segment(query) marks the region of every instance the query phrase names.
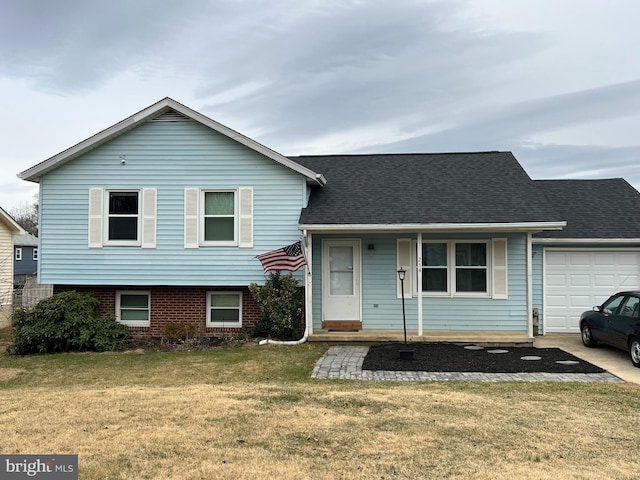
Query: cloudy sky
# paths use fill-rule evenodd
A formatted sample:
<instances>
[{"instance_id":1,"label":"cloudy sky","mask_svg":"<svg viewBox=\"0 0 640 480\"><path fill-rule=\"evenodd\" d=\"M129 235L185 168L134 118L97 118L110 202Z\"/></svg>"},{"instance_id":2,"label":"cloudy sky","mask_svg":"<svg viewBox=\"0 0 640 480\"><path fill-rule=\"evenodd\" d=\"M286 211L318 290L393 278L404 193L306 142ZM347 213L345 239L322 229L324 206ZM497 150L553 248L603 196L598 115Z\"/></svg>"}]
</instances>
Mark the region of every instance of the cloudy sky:
<instances>
[{"instance_id":1,"label":"cloudy sky","mask_svg":"<svg viewBox=\"0 0 640 480\"><path fill-rule=\"evenodd\" d=\"M163 0L0 0L0 207L10 210L30 202L38 186L17 179L15 175L167 96L174 99L286 155L331 153L422 152L512 150L532 179L623 177L640 189L640 3L635 0L379 0L194 0L186 2Z\"/></svg>"}]
</instances>

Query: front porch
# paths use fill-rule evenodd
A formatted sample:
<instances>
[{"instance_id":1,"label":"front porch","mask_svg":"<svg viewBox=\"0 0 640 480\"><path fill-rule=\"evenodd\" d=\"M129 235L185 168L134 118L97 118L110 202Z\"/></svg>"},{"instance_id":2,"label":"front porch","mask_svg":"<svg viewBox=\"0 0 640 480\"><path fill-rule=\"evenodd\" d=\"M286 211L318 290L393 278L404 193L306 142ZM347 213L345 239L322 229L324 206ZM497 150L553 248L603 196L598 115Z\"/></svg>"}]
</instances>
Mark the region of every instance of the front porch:
<instances>
[{"instance_id":1,"label":"front porch","mask_svg":"<svg viewBox=\"0 0 640 480\"><path fill-rule=\"evenodd\" d=\"M471 344L489 346L533 346L534 338L520 332L482 331L461 331L443 330L425 331L420 337L416 330L407 330L407 342L439 342ZM308 341L313 342L404 342L404 330L376 330L344 331L332 331L324 330L316 330L308 337Z\"/></svg>"}]
</instances>

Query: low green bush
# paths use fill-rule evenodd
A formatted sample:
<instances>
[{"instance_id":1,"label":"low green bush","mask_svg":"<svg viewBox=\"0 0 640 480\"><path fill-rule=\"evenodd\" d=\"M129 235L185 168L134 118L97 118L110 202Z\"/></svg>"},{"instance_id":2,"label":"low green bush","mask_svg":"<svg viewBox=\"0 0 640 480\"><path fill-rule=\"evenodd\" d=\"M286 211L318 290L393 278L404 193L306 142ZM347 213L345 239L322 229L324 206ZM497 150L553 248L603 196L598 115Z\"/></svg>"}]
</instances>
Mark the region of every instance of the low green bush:
<instances>
[{"instance_id":1,"label":"low green bush","mask_svg":"<svg viewBox=\"0 0 640 480\"><path fill-rule=\"evenodd\" d=\"M304 326L303 322L304 304L304 293L291 273L283 276L278 271L270 274L264 285L260 286L255 283L249 284L249 289L257 303L263 315L262 320L247 332L252 336L268 336L282 340L298 340L302 335Z\"/></svg>"},{"instance_id":2,"label":"low green bush","mask_svg":"<svg viewBox=\"0 0 640 480\"><path fill-rule=\"evenodd\" d=\"M40 302L32 309L18 309L13 315L13 344L9 346L8 351L13 354L21 355L33 353L63 352L70 351L105 351L121 349L129 344L131 337L129 328L116 322L114 316L101 317L98 312L99 301L93 294L71 291L57 294Z\"/></svg>"}]
</instances>

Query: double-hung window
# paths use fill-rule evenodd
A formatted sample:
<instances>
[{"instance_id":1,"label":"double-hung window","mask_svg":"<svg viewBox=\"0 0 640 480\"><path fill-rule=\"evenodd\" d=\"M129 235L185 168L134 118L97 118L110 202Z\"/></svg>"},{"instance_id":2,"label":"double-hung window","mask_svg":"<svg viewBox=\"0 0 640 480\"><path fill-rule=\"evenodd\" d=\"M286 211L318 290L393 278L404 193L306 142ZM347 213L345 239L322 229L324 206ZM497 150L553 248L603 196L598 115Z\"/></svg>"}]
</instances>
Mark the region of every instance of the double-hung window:
<instances>
[{"instance_id":1,"label":"double-hung window","mask_svg":"<svg viewBox=\"0 0 640 480\"><path fill-rule=\"evenodd\" d=\"M488 241L428 241L422 243L422 291L435 295L442 294L456 294L467 295L488 294L489 275L488 258Z\"/></svg>"},{"instance_id":2,"label":"double-hung window","mask_svg":"<svg viewBox=\"0 0 640 480\"><path fill-rule=\"evenodd\" d=\"M21 261L22 259L22 247L16 247L15 252L15 260L17 261Z\"/></svg>"},{"instance_id":3,"label":"double-hung window","mask_svg":"<svg viewBox=\"0 0 640 480\"><path fill-rule=\"evenodd\" d=\"M201 188L189 187L184 189L184 248L213 247L230 247L253 248L253 186L240 186L236 188Z\"/></svg>"},{"instance_id":4,"label":"double-hung window","mask_svg":"<svg viewBox=\"0 0 640 480\"><path fill-rule=\"evenodd\" d=\"M211 190L202 190L202 226L201 231L203 236L202 240L203 244L226 244L233 245L237 242L236 237L237 226L236 217L236 196L235 191Z\"/></svg>"},{"instance_id":5,"label":"double-hung window","mask_svg":"<svg viewBox=\"0 0 640 480\"><path fill-rule=\"evenodd\" d=\"M150 292L146 291L118 291L116 294L116 320L121 323L131 326L146 327L150 326Z\"/></svg>"},{"instance_id":6,"label":"double-hung window","mask_svg":"<svg viewBox=\"0 0 640 480\"><path fill-rule=\"evenodd\" d=\"M242 292L207 292L207 327L240 327L242 323Z\"/></svg>"},{"instance_id":7,"label":"double-hung window","mask_svg":"<svg viewBox=\"0 0 640 480\"><path fill-rule=\"evenodd\" d=\"M422 289L426 292L432 292L447 293L449 289L448 247L448 243L444 242L429 242L422 245Z\"/></svg>"},{"instance_id":8,"label":"double-hung window","mask_svg":"<svg viewBox=\"0 0 640 480\"><path fill-rule=\"evenodd\" d=\"M125 189L106 189L98 187L89 188L88 248L101 248L105 246L137 246L143 248L156 248L157 192L155 188Z\"/></svg>"},{"instance_id":9,"label":"double-hung window","mask_svg":"<svg viewBox=\"0 0 640 480\"><path fill-rule=\"evenodd\" d=\"M107 201L108 205L107 214L107 242L133 244L139 244L140 232L140 214L139 191L107 191Z\"/></svg>"},{"instance_id":10,"label":"double-hung window","mask_svg":"<svg viewBox=\"0 0 640 480\"><path fill-rule=\"evenodd\" d=\"M487 254L487 242L475 242L473 243L455 243L455 278L456 292L487 293L488 279Z\"/></svg>"}]
</instances>

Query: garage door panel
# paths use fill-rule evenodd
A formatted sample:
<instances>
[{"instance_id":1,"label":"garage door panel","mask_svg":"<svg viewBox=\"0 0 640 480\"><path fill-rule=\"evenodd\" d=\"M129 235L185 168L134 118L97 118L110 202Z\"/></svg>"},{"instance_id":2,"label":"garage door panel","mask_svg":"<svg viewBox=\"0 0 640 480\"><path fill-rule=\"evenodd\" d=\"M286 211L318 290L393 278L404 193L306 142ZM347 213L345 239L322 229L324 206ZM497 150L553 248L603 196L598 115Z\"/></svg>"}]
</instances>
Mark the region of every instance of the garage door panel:
<instances>
[{"instance_id":1,"label":"garage door panel","mask_svg":"<svg viewBox=\"0 0 640 480\"><path fill-rule=\"evenodd\" d=\"M623 266L627 266L631 267L636 270L637 270L638 266L637 262L638 258L637 254L627 253L625 254L621 254L618 258L618 265Z\"/></svg>"},{"instance_id":2,"label":"garage door panel","mask_svg":"<svg viewBox=\"0 0 640 480\"><path fill-rule=\"evenodd\" d=\"M566 286L568 282L567 280L567 276L563 274L548 274L547 277L547 284L553 286Z\"/></svg>"},{"instance_id":3,"label":"garage door panel","mask_svg":"<svg viewBox=\"0 0 640 480\"><path fill-rule=\"evenodd\" d=\"M615 265L615 256L612 254L595 254L594 257L594 265L597 266L606 266L608 267L612 265Z\"/></svg>"},{"instance_id":4,"label":"garage door panel","mask_svg":"<svg viewBox=\"0 0 640 480\"><path fill-rule=\"evenodd\" d=\"M571 267L590 267L592 264L591 257L587 254L578 254L569 256L568 261L568 265Z\"/></svg>"},{"instance_id":5,"label":"garage door panel","mask_svg":"<svg viewBox=\"0 0 640 480\"><path fill-rule=\"evenodd\" d=\"M608 297L617 291L640 288L640 252L611 250L603 251L577 250L549 251L545 252L544 299L544 332L579 333L578 321L581 313L603 303Z\"/></svg>"},{"instance_id":6,"label":"garage door panel","mask_svg":"<svg viewBox=\"0 0 640 480\"><path fill-rule=\"evenodd\" d=\"M615 275L611 274L606 275L600 274L594 274L594 286L599 287L603 287L614 288L615 284Z\"/></svg>"},{"instance_id":7,"label":"garage door panel","mask_svg":"<svg viewBox=\"0 0 640 480\"><path fill-rule=\"evenodd\" d=\"M566 255L562 255L558 254L560 255L555 255L546 258L546 264L548 267L559 266L565 266L567 265L566 261L567 261Z\"/></svg>"},{"instance_id":8,"label":"garage door panel","mask_svg":"<svg viewBox=\"0 0 640 480\"><path fill-rule=\"evenodd\" d=\"M636 274L631 274L633 275L620 276L617 283L620 285L620 289L627 290L635 289L639 288L640 276Z\"/></svg>"},{"instance_id":9,"label":"garage door panel","mask_svg":"<svg viewBox=\"0 0 640 480\"><path fill-rule=\"evenodd\" d=\"M552 307L563 307L567 304L568 300L566 295L548 295L547 298L547 306Z\"/></svg>"},{"instance_id":10,"label":"garage door panel","mask_svg":"<svg viewBox=\"0 0 640 480\"><path fill-rule=\"evenodd\" d=\"M586 274L580 274L578 275L574 274L570 276L570 286L575 287L587 287L591 285L592 279L590 275Z\"/></svg>"},{"instance_id":11,"label":"garage door panel","mask_svg":"<svg viewBox=\"0 0 640 480\"><path fill-rule=\"evenodd\" d=\"M586 295L571 295L569 298L569 304L570 308L574 309L576 308L580 309L580 313L594 305L591 305L592 300L590 296Z\"/></svg>"}]
</instances>

